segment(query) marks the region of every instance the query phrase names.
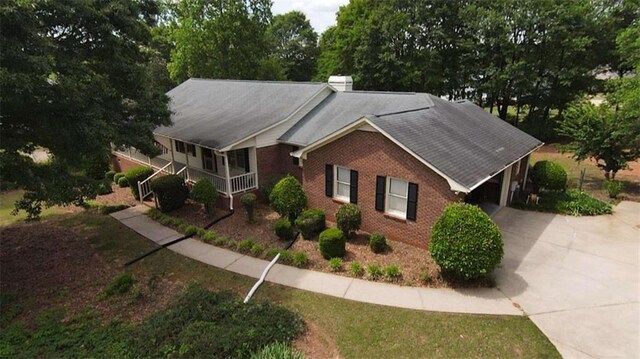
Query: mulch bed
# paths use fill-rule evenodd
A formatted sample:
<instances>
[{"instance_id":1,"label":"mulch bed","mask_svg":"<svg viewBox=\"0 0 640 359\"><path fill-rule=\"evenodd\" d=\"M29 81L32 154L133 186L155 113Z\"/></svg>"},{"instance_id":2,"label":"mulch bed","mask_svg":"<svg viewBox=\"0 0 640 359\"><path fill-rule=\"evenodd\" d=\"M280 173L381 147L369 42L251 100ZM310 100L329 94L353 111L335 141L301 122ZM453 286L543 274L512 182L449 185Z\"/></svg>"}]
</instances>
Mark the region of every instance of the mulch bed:
<instances>
[{"instance_id":1,"label":"mulch bed","mask_svg":"<svg viewBox=\"0 0 640 359\"><path fill-rule=\"evenodd\" d=\"M96 197L95 201L102 204L107 205L120 205L122 204L130 206L134 206L141 203L134 198L130 188L122 188L116 185L112 184L112 188L113 192L109 194L105 195L100 195Z\"/></svg>"},{"instance_id":2,"label":"mulch bed","mask_svg":"<svg viewBox=\"0 0 640 359\"><path fill-rule=\"evenodd\" d=\"M281 217L277 213L267 206L263 204L257 204L255 209L254 216L255 220L254 223L248 223L246 213L242 208L237 209L233 215L216 224L212 229L219 235L238 241L249 239L256 243L260 243L266 248L282 248L288 243L279 239L275 234L273 227L274 223Z\"/></svg>"}]
</instances>

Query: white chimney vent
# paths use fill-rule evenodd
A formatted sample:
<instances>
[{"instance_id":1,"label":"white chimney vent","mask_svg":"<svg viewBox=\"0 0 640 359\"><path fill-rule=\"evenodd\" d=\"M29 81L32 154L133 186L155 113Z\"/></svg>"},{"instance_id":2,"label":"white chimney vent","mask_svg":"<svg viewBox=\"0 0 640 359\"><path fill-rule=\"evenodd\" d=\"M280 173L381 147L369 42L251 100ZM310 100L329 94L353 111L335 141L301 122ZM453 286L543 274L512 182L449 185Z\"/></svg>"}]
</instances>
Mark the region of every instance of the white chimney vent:
<instances>
[{"instance_id":1,"label":"white chimney vent","mask_svg":"<svg viewBox=\"0 0 640 359\"><path fill-rule=\"evenodd\" d=\"M349 91L353 91L353 80L351 76L330 76L328 82L328 84L340 92Z\"/></svg>"}]
</instances>

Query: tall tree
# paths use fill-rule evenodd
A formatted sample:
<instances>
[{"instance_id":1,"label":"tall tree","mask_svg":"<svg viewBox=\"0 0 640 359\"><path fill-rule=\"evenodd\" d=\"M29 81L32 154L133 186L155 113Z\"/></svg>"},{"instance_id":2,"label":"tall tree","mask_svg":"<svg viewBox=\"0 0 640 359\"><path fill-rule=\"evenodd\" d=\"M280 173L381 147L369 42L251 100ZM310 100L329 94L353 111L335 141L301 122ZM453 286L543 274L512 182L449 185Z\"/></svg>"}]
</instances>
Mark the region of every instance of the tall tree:
<instances>
[{"instance_id":1,"label":"tall tree","mask_svg":"<svg viewBox=\"0 0 640 359\"><path fill-rule=\"evenodd\" d=\"M96 182L87 176L96 163L108 158L112 144L134 146L147 153L153 153L152 131L156 126L170 123L166 97L163 90L157 88L149 77L147 49L151 39L148 27L157 11L155 3L148 1L84 0L26 1L4 3L0 8L0 86L4 89L0 101L2 110L0 154L0 171L4 180L14 181L27 191L19 207L27 210L31 216L38 214L43 201L49 205L56 204L81 203L85 197L95 195ZM45 164L36 164L26 155L39 147L45 148L53 159Z\"/></svg>"},{"instance_id":2,"label":"tall tree","mask_svg":"<svg viewBox=\"0 0 640 359\"><path fill-rule=\"evenodd\" d=\"M314 74L318 53L318 35L313 29L309 21L303 13L298 11L292 11L287 13L275 16L267 31L267 33L272 55L279 60L287 79L294 81L310 81Z\"/></svg>"},{"instance_id":3,"label":"tall tree","mask_svg":"<svg viewBox=\"0 0 640 359\"><path fill-rule=\"evenodd\" d=\"M173 80L180 82L192 77L239 79L256 79L261 60L267 55L266 29L272 18L270 0L181 0L176 7L172 34L175 47L171 52L170 73Z\"/></svg>"}]
</instances>

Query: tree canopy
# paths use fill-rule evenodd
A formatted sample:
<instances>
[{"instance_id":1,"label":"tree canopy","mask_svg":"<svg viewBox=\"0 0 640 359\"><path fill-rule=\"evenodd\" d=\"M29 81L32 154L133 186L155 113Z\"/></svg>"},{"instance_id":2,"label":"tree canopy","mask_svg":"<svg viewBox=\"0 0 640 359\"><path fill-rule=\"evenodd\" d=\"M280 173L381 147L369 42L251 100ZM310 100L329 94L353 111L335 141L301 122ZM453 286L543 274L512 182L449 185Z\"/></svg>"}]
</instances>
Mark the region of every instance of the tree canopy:
<instances>
[{"instance_id":1,"label":"tree canopy","mask_svg":"<svg viewBox=\"0 0 640 359\"><path fill-rule=\"evenodd\" d=\"M4 90L0 99L2 111L0 154L0 170L4 181L15 182L28 191L20 207L36 215L44 200L50 205L82 202L83 197L95 194L95 182L90 178L97 163L106 163L112 144L134 146L148 153L153 153L152 130L159 125L170 123L165 91L156 87L148 67L149 56L150 30L157 8L153 2L107 0L99 2L86 0L40 1L15 1L0 7L0 85ZM27 156L37 148L45 148L52 158L49 162L37 164Z\"/></svg>"},{"instance_id":2,"label":"tree canopy","mask_svg":"<svg viewBox=\"0 0 640 359\"><path fill-rule=\"evenodd\" d=\"M309 81L314 75L318 53L318 35L313 29L309 21L303 13L298 11L292 11L287 13L275 16L267 31L270 50L273 56L278 59L288 80L295 81Z\"/></svg>"}]
</instances>

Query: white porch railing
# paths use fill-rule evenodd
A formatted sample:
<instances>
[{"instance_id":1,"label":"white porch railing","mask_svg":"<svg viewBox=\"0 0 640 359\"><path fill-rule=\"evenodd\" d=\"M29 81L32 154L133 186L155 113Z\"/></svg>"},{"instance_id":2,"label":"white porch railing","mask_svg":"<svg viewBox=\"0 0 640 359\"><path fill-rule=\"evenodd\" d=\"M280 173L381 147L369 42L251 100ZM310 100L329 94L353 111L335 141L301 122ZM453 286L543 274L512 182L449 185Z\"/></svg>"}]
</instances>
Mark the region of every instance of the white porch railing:
<instances>
[{"instance_id":1,"label":"white porch railing","mask_svg":"<svg viewBox=\"0 0 640 359\"><path fill-rule=\"evenodd\" d=\"M143 203L146 197L151 194L150 181L155 177L162 173L163 174L173 174L173 164L170 162L155 172L149 177L142 181L138 181L138 190L140 202Z\"/></svg>"},{"instance_id":2,"label":"white porch railing","mask_svg":"<svg viewBox=\"0 0 640 359\"><path fill-rule=\"evenodd\" d=\"M251 189L257 188L256 178L256 174L252 172L246 173L241 175L235 176L230 178L232 193L233 194Z\"/></svg>"},{"instance_id":3,"label":"white porch railing","mask_svg":"<svg viewBox=\"0 0 640 359\"><path fill-rule=\"evenodd\" d=\"M202 178L205 178L212 182L218 191L227 194L227 188L226 181L225 177L224 177L208 172L193 168L187 168L187 179L192 182L195 182Z\"/></svg>"}]
</instances>

